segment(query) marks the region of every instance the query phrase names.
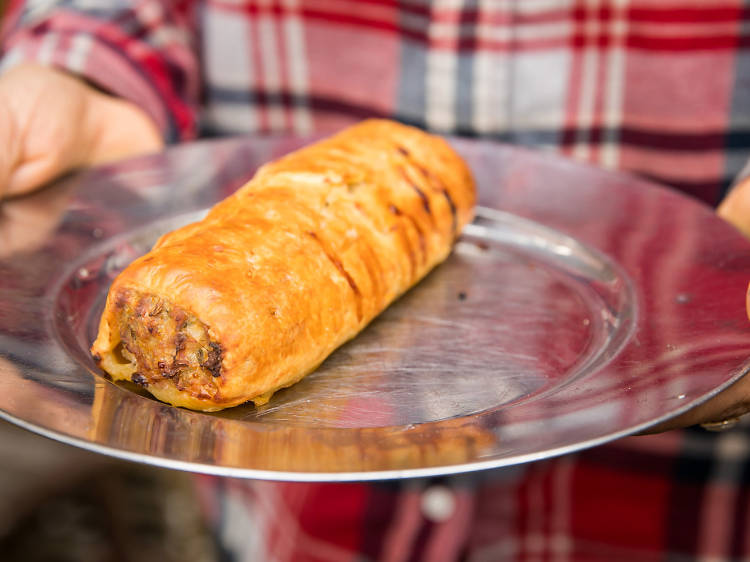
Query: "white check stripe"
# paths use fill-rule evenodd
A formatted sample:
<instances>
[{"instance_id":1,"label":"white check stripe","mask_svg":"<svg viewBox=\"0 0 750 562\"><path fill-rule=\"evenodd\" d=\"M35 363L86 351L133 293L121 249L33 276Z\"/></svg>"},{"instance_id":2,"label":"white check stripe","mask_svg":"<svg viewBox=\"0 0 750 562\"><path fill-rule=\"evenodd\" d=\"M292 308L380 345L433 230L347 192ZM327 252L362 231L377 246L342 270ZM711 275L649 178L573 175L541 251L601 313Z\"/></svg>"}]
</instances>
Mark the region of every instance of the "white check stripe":
<instances>
[{"instance_id":1,"label":"white check stripe","mask_svg":"<svg viewBox=\"0 0 750 562\"><path fill-rule=\"evenodd\" d=\"M222 545L236 556L238 560L265 560L265 531L267 519L259 512L254 511L248 503L247 497L243 494L233 493L233 486L229 484L223 496L223 509L222 518L223 524L220 531Z\"/></svg>"},{"instance_id":2,"label":"white check stripe","mask_svg":"<svg viewBox=\"0 0 750 562\"><path fill-rule=\"evenodd\" d=\"M446 132L452 130L455 125L455 83L454 79L457 69L457 58L454 52L432 50L427 55L426 95L426 119L428 127L439 132Z\"/></svg>"},{"instance_id":3,"label":"white check stripe","mask_svg":"<svg viewBox=\"0 0 750 562\"><path fill-rule=\"evenodd\" d=\"M574 463L573 456L564 456L557 460L554 468L553 489L553 497L552 501L553 511L551 515L551 526L552 534L550 542L550 553L552 562L568 562L572 545L570 539L570 525L571 501L570 494Z\"/></svg>"},{"instance_id":4,"label":"white check stripe","mask_svg":"<svg viewBox=\"0 0 750 562\"><path fill-rule=\"evenodd\" d=\"M59 39L59 34L53 31L46 34L41 41L40 46L35 59L39 63L47 65L52 64L54 55Z\"/></svg>"},{"instance_id":5,"label":"white check stripe","mask_svg":"<svg viewBox=\"0 0 750 562\"><path fill-rule=\"evenodd\" d=\"M574 6L574 0L533 0L529 1L509 0L505 0L496 3L501 6L505 4L518 10L519 13L528 14L541 13L553 10L558 10L562 9L567 10Z\"/></svg>"},{"instance_id":6,"label":"white check stripe","mask_svg":"<svg viewBox=\"0 0 750 562\"><path fill-rule=\"evenodd\" d=\"M208 84L234 91L243 92L251 91L253 84L254 69L249 50L246 46L249 29L247 21L232 14L208 7L206 11L205 22L205 36L210 39L204 45L204 67ZM257 107L253 103L231 104L223 102L215 102L208 107L207 121L213 126L229 132L252 131L258 129Z\"/></svg>"},{"instance_id":7,"label":"white check stripe","mask_svg":"<svg viewBox=\"0 0 750 562\"><path fill-rule=\"evenodd\" d=\"M624 79L626 58L625 54L624 39L627 32L627 22L624 11L630 0L613 0L613 15L609 28L609 32L612 43L606 58L606 69L607 75L605 87L604 108L604 123L606 127L613 130L619 127L622 121L622 110L625 87ZM604 138L602 144L598 162L604 167L613 169L617 167L619 158L619 144L617 138Z\"/></svg>"},{"instance_id":8,"label":"white check stripe","mask_svg":"<svg viewBox=\"0 0 750 562\"><path fill-rule=\"evenodd\" d=\"M164 10L162 5L156 2L141 2L135 4L134 9L139 21L144 25L148 27L156 26L164 22ZM101 8L101 6L89 6L89 8ZM93 2L95 5L97 2Z\"/></svg>"},{"instance_id":9,"label":"white check stripe","mask_svg":"<svg viewBox=\"0 0 750 562\"><path fill-rule=\"evenodd\" d=\"M529 14L542 13L554 10L570 10L574 5L574 0L479 0L479 9L483 12L488 14L502 12L512 11L523 14ZM460 8L463 4L463 0L404 0L404 3L412 6L435 7L435 10L454 10Z\"/></svg>"},{"instance_id":10,"label":"white check stripe","mask_svg":"<svg viewBox=\"0 0 750 562\"><path fill-rule=\"evenodd\" d=\"M0 64L0 73L5 72L25 60L25 46L21 44L14 47L6 53L4 55Z\"/></svg>"},{"instance_id":11,"label":"white check stripe","mask_svg":"<svg viewBox=\"0 0 750 562\"><path fill-rule=\"evenodd\" d=\"M265 14L258 17L258 27L260 51L263 63L264 88L267 92L272 94L281 92L281 77L278 47L276 40L276 20L274 16ZM284 129L284 110L280 104L268 104L269 123L271 130L278 131Z\"/></svg>"},{"instance_id":12,"label":"white check stripe","mask_svg":"<svg viewBox=\"0 0 750 562\"><path fill-rule=\"evenodd\" d=\"M27 0L25 7L24 20L33 22L35 20L43 17L55 7L57 0Z\"/></svg>"},{"instance_id":13,"label":"white check stripe","mask_svg":"<svg viewBox=\"0 0 750 562\"><path fill-rule=\"evenodd\" d=\"M458 67L457 55L455 50L431 49L427 51L426 66L426 106L425 115L427 126L438 132L447 132L452 130L455 126L456 79ZM451 6L455 5L456 9L461 8L462 2L451 2ZM445 1L437 3L436 10L444 8ZM428 32L431 38L433 34L434 23L431 23Z\"/></svg>"},{"instance_id":14,"label":"white check stripe","mask_svg":"<svg viewBox=\"0 0 750 562\"><path fill-rule=\"evenodd\" d=\"M307 52L305 48L304 29L299 15L295 13L284 18L283 24L284 38L286 47L289 88L294 95L300 98L307 96L309 88L308 83ZM309 134L312 130L313 125L309 107L305 105L296 105L293 109L293 127L296 133ZM285 0L285 5L288 9L298 10L298 0Z\"/></svg>"},{"instance_id":15,"label":"white check stripe","mask_svg":"<svg viewBox=\"0 0 750 562\"><path fill-rule=\"evenodd\" d=\"M470 35L480 41L507 42L512 40L522 42L542 39L546 41L563 40L568 39L572 31L573 27L570 21L559 21L528 24L498 25L500 24L479 23L466 31L471 31ZM462 35L460 27L452 22L435 22L431 28L431 37L438 40L455 39ZM418 28L423 27L419 24Z\"/></svg>"},{"instance_id":16,"label":"white check stripe","mask_svg":"<svg viewBox=\"0 0 750 562\"><path fill-rule=\"evenodd\" d=\"M246 45L249 29L247 21L233 14L208 7L204 26L207 40L204 45L204 54L205 60L204 67L209 83L220 87L241 90L248 90L252 88L252 77L254 70L250 56L249 50Z\"/></svg>"},{"instance_id":17,"label":"white check stripe","mask_svg":"<svg viewBox=\"0 0 750 562\"><path fill-rule=\"evenodd\" d=\"M571 63L570 53L560 50L534 52L523 52L513 58L511 123L514 130L535 129L558 129L564 121L564 109L567 96L567 80Z\"/></svg>"},{"instance_id":18,"label":"white check stripe","mask_svg":"<svg viewBox=\"0 0 750 562\"><path fill-rule=\"evenodd\" d=\"M577 125L578 131L575 146L573 152L574 157L582 159L587 159L590 154L590 137L587 130L591 125L593 121L593 110L596 81L596 71L598 56L598 52L596 48L586 48L583 54L581 87L580 90L580 101L578 109L578 114Z\"/></svg>"},{"instance_id":19,"label":"white check stripe","mask_svg":"<svg viewBox=\"0 0 750 562\"><path fill-rule=\"evenodd\" d=\"M66 66L70 71L78 73L83 73L93 42L91 35L87 34L78 34L73 37L70 48L67 54Z\"/></svg>"},{"instance_id":20,"label":"white check stripe","mask_svg":"<svg viewBox=\"0 0 750 562\"><path fill-rule=\"evenodd\" d=\"M589 129L593 123L593 119L599 58L599 50L597 46L585 48L583 52L580 93L577 124L578 132L575 146L573 152L574 157L582 159L588 159L591 151ZM588 14L586 20L585 34L587 38L594 37L598 34L600 26L595 12L599 4L598 0L588 0L587 5Z\"/></svg>"},{"instance_id":21,"label":"white check stripe","mask_svg":"<svg viewBox=\"0 0 750 562\"><path fill-rule=\"evenodd\" d=\"M716 437L717 443L713 473L710 478L710 483L707 487L703 505L700 515L699 535L697 549L700 561L705 562L722 559L721 553L730 552L732 539L737 530L735 529L736 519L735 507L738 490L736 484L742 480L741 470L742 466L738 461L747 458L750 447L747 436L742 432L729 432Z\"/></svg>"},{"instance_id":22,"label":"white check stripe","mask_svg":"<svg viewBox=\"0 0 750 562\"><path fill-rule=\"evenodd\" d=\"M509 63L507 54L478 51L474 57L473 95L472 104L473 108L472 125L478 133L488 133L503 130L507 130L509 123L508 115L510 99L509 88Z\"/></svg>"}]
</instances>

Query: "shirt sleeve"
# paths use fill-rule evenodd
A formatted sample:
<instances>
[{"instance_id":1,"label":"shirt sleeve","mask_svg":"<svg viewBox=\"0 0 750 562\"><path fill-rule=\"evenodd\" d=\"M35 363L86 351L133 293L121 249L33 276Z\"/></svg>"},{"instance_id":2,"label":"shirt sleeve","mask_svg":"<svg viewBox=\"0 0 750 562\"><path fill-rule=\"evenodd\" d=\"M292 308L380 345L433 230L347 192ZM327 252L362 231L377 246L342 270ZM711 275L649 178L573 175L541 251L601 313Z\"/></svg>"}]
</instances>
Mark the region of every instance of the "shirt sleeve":
<instances>
[{"instance_id":1,"label":"shirt sleeve","mask_svg":"<svg viewBox=\"0 0 750 562\"><path fill-rule=\"evenodd\" d=\"M80 76L102 90L135 103L153 118L167 142L190 139L196 135L199 94L199 77L194 10L194 1L184 0L11 0L0 30L0 73L22 62L34 62L62 69Z\"/></svg>"}]
</instances>

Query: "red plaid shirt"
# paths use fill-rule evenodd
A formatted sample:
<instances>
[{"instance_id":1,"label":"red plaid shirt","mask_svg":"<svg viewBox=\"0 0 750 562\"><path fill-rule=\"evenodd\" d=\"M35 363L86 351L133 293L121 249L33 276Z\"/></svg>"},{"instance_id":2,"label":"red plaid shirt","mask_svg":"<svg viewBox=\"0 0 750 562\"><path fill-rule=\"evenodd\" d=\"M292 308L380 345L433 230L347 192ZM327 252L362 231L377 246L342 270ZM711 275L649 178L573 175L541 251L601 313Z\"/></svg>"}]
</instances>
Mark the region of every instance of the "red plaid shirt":
<instances>
[{"instance_id":1,"label":"red plaid shirt","mask_svg":"<svg viewBox=\"0 0 750 562\"><path fill-rule=\"evenodd\" d=\"M714 204L750 155L750 3L739 0L434 0L257 0L158 1L14 0L3 23L3 68L27 59L62 67L144 107L171 142L201 135L277 131L330 131L367 116L388 116L438 132L486 137L553 150L608 168L627 170L659 180ZM366 484L289 484L199 477L202 499L227 560L624 560L750 560L750 432L746 426L716 435L697 429L633 438L548 461L461 477Z\"/></svg>"}]
</instances>

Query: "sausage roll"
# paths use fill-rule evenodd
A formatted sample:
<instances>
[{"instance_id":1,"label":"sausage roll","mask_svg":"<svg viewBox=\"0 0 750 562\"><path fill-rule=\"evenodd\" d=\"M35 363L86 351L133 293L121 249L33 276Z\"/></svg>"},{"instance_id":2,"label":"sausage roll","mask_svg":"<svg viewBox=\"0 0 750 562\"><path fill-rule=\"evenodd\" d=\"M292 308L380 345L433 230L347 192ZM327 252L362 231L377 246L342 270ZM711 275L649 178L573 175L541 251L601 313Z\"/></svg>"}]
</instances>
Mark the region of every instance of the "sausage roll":
<instances>
[{"instance_id":1,"label":"sausage roll","mask_svg":"<svg viewBox=\"0 0 750 562\"><path fill-rule=\"evenodd\" d=\"M446 257L462 227L472 218L476 189L468 167L443 139L388 120L368 120L263 166L245 186L212 208L204 219L161 236L151 251L128 266L112 283L91 353L98 363L115 380L129 380L145 388L158 399L174 405L204 411L213 411L247 402L266 403L275 391L291 385L315 369L331 352L362 330L372 319Z\"/></svg>"}]
</instances>

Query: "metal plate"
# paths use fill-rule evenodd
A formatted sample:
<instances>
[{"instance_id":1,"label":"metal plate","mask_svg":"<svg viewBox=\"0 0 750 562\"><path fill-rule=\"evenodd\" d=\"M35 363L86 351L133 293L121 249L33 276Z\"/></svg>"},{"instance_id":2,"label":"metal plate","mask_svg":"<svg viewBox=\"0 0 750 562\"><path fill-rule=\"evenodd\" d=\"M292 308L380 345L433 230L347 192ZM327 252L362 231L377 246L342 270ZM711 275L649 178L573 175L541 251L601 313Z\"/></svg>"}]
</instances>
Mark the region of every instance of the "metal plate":
<instances>
[{"instance_id":1,"label":"metal plate","mask_svg":"<svg viewBox=\"0 0 750 562\"><path fill-rule=\"evenodd\" d=\"M578 165L563 159L488 142L454 141L479 178L481 209L449 259L302 382L278 394L264 407L242 406L213 415L164 406L130 386L112 384L100 375L88 354L109 283L121 268L149 248L161 233L194 219L249 178L258 165L304 143L299 139L263 138L199 143L76 176L30 197L3 204L0 234L0 407L4 418L49 437L114 456L181 469L240 477L342 481L448 474L516 464L593 446L634 432L675 415L704 400L746 372L750 365L750 336L744 309L746 284L750 276L750 244L701 204L640 180Z\"/></svg>"}]
</instances>

